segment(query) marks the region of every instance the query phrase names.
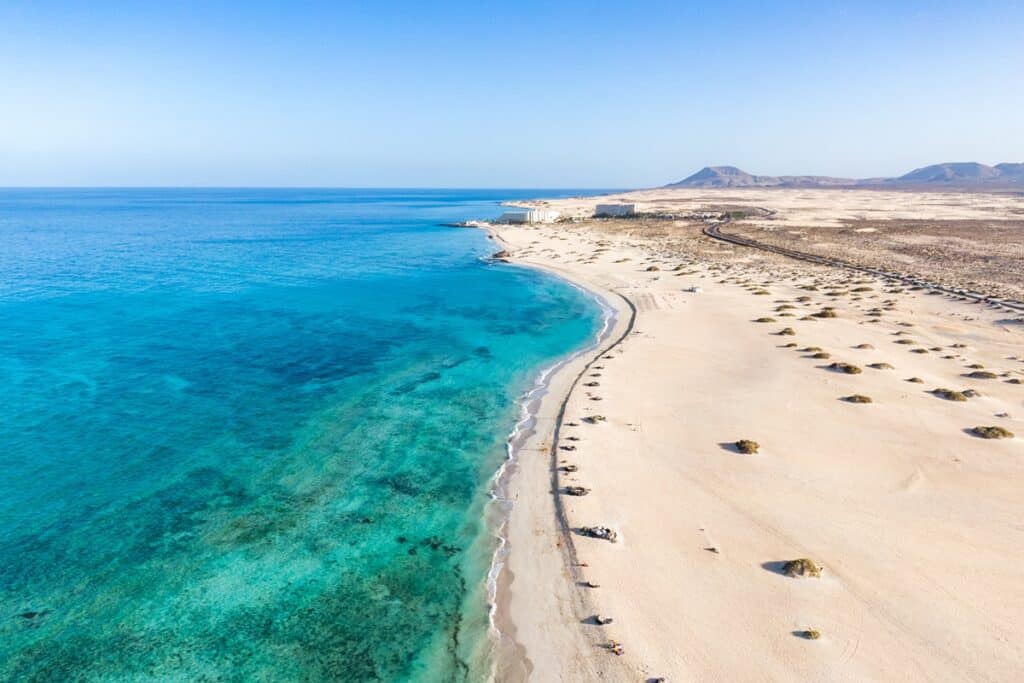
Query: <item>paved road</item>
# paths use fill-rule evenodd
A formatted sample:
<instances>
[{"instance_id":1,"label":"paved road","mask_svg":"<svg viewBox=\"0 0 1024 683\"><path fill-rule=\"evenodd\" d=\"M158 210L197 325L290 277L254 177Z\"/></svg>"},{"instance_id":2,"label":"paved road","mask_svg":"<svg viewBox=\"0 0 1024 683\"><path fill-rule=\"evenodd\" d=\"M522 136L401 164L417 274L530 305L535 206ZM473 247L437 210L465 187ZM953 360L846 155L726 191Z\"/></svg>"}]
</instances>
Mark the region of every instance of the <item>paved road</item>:
<instances>
[{"instance_id":1,"label":"paved road","mask_svg":"<svg viewBox=\"0 0 1024 683\"><path fill-rule=\"evenodd\" d=\"M916 277L860 265L840 260L758 242L747 238L722 232L721 227L729 222L728 218L722 222L707 224L702 231L708 237L733 244L758 249L817 264L844 268L901 282L913 286L917 286L944 293L951 296L963 298L1024 313L1024 302L1000 298L973 291L948 287Z\"/></svg>"}]
</instances>

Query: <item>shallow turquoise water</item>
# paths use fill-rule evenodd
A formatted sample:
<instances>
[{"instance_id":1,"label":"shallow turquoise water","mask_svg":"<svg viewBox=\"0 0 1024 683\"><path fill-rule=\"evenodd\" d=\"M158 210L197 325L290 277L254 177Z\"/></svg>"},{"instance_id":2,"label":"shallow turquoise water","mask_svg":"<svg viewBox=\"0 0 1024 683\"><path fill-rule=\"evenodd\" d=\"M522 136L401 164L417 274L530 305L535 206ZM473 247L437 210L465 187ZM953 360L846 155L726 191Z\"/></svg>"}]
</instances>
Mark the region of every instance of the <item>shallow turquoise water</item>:
<instances>
[{"instance_id":1,"label":"shallow turquoise water","mask_svg":"<svg viewBox=\"0 0 1024 683\"><path fill-rule=\"evenodd\" d=\"M0 680L459 680L479 677L487 624L483 583L493 543L482 523L488 481L504 456L504 440L518 416L517 400L540 368L592 339L600 325L600 309L580 291L543 275L479 260L494 248L480 231L439 227L438 222L497 214L504 191L116 190L0 190Z\"/></svg>"}]
</instances>

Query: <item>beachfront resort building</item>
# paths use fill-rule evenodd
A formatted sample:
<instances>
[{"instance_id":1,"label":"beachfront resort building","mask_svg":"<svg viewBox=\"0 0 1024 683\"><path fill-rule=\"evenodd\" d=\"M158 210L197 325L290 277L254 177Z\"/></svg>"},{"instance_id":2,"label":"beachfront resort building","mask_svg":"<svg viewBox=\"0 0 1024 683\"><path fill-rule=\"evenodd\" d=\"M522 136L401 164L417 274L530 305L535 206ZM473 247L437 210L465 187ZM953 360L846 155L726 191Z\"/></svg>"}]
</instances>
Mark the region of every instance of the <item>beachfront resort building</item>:
<instances>
[{"instance_id":1,"label":"beachfront resort building","mask_svg":"<svg viewBox=\"0 0 1024 683\"><path fill-rule=\"evenodd\" d=\"M596 217L625 217L634 216L636 212L636 205L631 203L618 203L614 204L597 204L594 215Z\"/></svg>"},{"instance_id":2,"label":"beachfront resort building","mask_svg":"<svg viewBox=\"0 0 1024 683\"><path fill-rule=\"evenodd\" d=\"M551 223L558 219L561 215L558 211L543 209L514 207L508 209L496 220L499 223L525 224L530 223Z\"/></svg>"}]
</instances>

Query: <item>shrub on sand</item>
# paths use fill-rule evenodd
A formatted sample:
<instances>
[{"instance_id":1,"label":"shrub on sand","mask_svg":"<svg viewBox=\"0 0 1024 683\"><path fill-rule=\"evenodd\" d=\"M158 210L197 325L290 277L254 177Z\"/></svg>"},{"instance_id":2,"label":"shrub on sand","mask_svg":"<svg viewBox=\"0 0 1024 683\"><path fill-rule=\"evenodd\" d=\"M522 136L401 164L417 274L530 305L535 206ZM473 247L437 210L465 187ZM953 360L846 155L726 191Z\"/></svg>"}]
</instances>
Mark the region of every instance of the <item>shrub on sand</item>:
<instances>
[{"instance_id":1,"label":"shrub on sand","mask_svg":"<svg viewBox=\"0 0 1024 683\"><path fill-rule=\"evenodd\" d=\"M962 392L945 388L936 388L931 393L936 396L947 400L959 402L967 401L967 396Z\"/></svg>"},{"instance_id":2,"label":"shrub on sand","mask_svg":"<svg viewBox=\"0 0 1024 683\"><path fill-rule=\"evenodd\" d=\"M860 374L862 371L860 367L844 362L832 362L828 367L829 369L847 374Z\"/></svg>"},{"instance_id":3,"label":"shrub on sand","mask_svg":"<svg viewBox=\"0 0 1024 683\"><path fill-rule=\"evenodd\" d=\"M847 396L842 399L847 402L854 403L865 404L872 403L872 399L868 396L857 394Z\"/></svg>"},{"instance_id":4,"label":"shrub on sand","mask_svg":"<svg viewBox=\"0 0 1024 683\"><path fill-rule=\"evenodd\" d=\"M820 578L822 569L812 560L807 558L799 558L797 559L788 561L783 564L782 571L786 576L793 577L807 577Z\"/></svg>"},{"instance_id":5,"label":"shrub on sand","mask_svg":"<svg viewBox=\"0 0 1024 683\"><path fill-rule=\"evenodd\" d=\"M1015 435L1004 428L997 426L976 426L971 431L978 436L987 439L992 439L1013 438Z\"/></svg>"},{"instance_id":6,"label":"shrub on sand","mask_svg":"<svg viewBox=\"0 0 1024 683\"><path fill-rule=\"evenodd\" d=\"M994 379L998 376L994 373L989 371L980 370L975 371L965 375L966 377L974 379Z\"/></svg>"},{"instance_id":7,"label":"shrub on sand","mask_svg":"<svg viewBox=\"0 0 1024 683\"><path fill-rule=\"evenodd\" d=\"M758 453L759 445L757 442L747 439L741 439L734 443L735 446L740 453L747 454L754 454Z\"/></svg>"}]
</instances>

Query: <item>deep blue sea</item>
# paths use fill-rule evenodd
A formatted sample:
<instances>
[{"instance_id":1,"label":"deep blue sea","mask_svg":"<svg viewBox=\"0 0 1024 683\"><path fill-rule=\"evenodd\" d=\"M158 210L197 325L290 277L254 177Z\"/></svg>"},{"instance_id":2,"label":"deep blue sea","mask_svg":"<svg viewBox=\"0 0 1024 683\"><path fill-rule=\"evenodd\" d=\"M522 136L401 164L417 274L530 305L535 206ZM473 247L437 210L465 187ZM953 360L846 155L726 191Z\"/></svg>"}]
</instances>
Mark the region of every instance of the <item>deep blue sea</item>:
<instances>
[{"instance_id":1,"label":"deep blue sea","mask_svg":"<svg viewBox=\"0 0 1024 683\"><path fill-rule=\"evenodd\" d=\"M481 259L497 249L482 231L441 226L443 222L498 215L497 200L569 192L345 190L6 190L0 190L0 681L262 681L477 680L486 663L488 626L485 578L495 541L484 520L491 478L504 459L506 437L519 417L519 400L544 366L592 342L601 324L601 308L586 294L547 275Z\"/></svg>"}]
</instances>

